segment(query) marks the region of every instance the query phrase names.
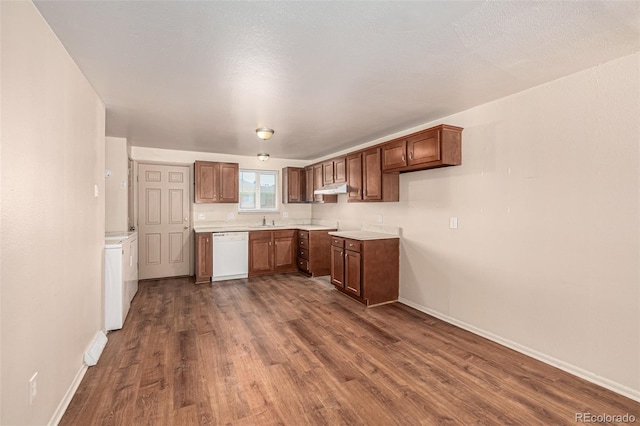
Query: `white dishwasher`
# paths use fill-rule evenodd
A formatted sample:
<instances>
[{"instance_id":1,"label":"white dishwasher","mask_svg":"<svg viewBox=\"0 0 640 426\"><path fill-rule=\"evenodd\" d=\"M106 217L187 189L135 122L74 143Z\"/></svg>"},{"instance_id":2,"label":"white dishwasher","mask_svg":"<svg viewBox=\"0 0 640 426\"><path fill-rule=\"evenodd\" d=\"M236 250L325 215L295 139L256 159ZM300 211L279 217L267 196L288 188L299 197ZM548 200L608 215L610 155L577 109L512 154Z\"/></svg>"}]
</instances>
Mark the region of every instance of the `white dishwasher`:
<instances>
[{"instance_id":1,"label":"white dishwasher","mask_svg":"<svg viewBox=\"0 0 640 426\"><path fill-rule=\"evenodd\" d=\"M248 277L248 232L227 232L225 233L213 233L213 270L212 281L219 281L242 278Z\"/></svg>"}]
</instances>

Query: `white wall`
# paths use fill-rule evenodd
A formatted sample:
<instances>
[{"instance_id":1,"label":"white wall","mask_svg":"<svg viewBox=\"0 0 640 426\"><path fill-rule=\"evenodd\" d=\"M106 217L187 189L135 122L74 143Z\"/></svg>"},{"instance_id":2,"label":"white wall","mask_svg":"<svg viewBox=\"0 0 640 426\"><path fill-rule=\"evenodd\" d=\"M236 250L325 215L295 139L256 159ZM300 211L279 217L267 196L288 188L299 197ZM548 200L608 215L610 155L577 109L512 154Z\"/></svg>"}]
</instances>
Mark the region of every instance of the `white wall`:
<instances>
[{"instance_id":1,"label":"white wall","mask_svg":"<svg viewBox=\"0 0 640 426\"><path fill-rule=\"evenodd\" d=\"M306 161L271 158L265 162L258 160L256 156L243 156L187 151L181 151L147 148L132 146L131 150L132 158L138 162L167 162L193 164L196 160L207 161L232 162L239 163L240 169L276 170L281 174L282 168L287 166L296 167L303 167L310 163ZM266 214L262 213L238 213L238 204L196 204L192 202L193 209L192 214L195 225L202 222L226 222L230 224L254 221L260 221L264 215L269 220L284 221L294 219L311 219L311 204L281 204L281 194L278 195L279 213ZM233 219L228 219L228 214L233 214ZM285 211L289 218L284 218ZM281 184L277 190L281 191ZM133 146L136 141L131 141Z\"/></svg>"},{"instance_id":2,"label":"white wall","mask_svg":"<svg viewBox=\"0 0 640 426\"><path fill-rule=\"evenodd\" d=\"M362 223L375 223L381 213L385 224L402 227L400 296L404 302L457 323L631 396L640 399L640 268L639 229L640 54L635 54L419 127L424 128L443 123L464 127L462 166L401 174L399 203L348 204L342 195L337 205L314 205L313 218L339 220L342 228L359 228ZM459 230L449 230L449 217L459 218Z\"/></svg>"},{"instance_id":3,"label":"white wall","mask_svg":"<svg viewBox=\"0 0 640 426\"><path fill-rule=\"evenodd\" d=\"M105 169L110 171L110 177L105 177L105 232L117 231L128 231L128 148L126 138L110 137L106 137L105 142Z\"/></svg>"},{"instance_id":4,"label":"white wall","mask_svg":"<svg viewBox=\"0 0 640 426\"><path fill-rule=\"evenodd\" d=\"M93 89L76 66L31 2L0 2L1 16L2 155L1 160L2 235L1 244L2 306L1 310L2 408L0 425L45 424L53 418L67 394L84 372L83 355L101 325L101 299L105 207L104 202L105 108ZM31 407L28 402L28 379L37 371L37 397ZM94 199L94 184L99 186L100 196Z\"/></svg>"}]
</instances>

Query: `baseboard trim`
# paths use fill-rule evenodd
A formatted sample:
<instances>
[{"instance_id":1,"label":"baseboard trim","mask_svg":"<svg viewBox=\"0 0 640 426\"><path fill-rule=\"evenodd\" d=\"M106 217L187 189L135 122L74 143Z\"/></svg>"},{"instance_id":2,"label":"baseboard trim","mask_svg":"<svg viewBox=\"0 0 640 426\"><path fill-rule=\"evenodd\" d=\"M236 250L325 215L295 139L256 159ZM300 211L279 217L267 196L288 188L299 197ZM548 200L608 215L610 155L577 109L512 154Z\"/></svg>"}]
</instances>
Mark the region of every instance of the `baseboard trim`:
<instances>
[{"instance_id":1,"label":"baseboard trim","mask_svg":"<svg viewBox=\"0 0 640 426\"><path fill-rule=\"evenodd\" d=\"M78 388L88 368L88 366L84 363L83 363L73 380L71 384L57 408L48 424L50 426L57 426L61 420Z\"/></svg>"},{"instance_id":2,"label":"baseboard trim","mask_svg":"<svg viewBox=\"0 0 640 426\"><path fill-rule=\"evenodd\" d=\"M451 317L401 297L398 301L408 306L475 334L485 338L562 370L636 401L640 402L640 390L633 389L581 368L550 356L487 331Z\"/></svg>"}]
</instances>

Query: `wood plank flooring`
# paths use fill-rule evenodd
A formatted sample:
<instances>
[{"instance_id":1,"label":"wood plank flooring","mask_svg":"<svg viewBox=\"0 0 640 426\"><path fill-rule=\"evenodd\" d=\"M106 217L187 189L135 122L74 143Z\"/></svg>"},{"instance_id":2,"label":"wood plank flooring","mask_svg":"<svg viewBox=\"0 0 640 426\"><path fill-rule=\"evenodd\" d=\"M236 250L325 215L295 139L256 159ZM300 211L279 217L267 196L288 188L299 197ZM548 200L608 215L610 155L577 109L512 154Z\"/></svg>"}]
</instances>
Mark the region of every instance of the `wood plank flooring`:
<instances>
[{"instance_id":1,"label":"wood plank flooring","mask_svg":"<svg viewBox=\"0 0 640 426\"><path fill-rule=\"evenodd\" d=\"M267 425L275 424L308 425L565 424L575 424L575 413L621 415L631 413L640 423L640 404L566 373L398 303L368 309L335 290L326 282L290 274L223 282L210 285L195 285L188 278L142 281L123 330L108 333L109 341L97 365L89 369L60 424L65 425L186 425L194 424Z\"/></svg>"}]
</instances>

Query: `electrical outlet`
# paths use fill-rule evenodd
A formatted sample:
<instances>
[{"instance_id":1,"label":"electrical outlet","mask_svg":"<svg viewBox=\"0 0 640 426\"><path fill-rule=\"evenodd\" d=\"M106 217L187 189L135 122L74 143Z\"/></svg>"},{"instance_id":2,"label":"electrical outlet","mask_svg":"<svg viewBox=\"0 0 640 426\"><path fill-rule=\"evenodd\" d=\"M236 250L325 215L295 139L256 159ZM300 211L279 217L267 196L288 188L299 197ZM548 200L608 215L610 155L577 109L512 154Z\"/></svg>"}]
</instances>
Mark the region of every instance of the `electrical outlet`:
<instances>
[{"instance_id":1,"label":"electrical outlet","mask_svg":"<svg viewBox=\"0 0 640 426\"><path fill-rule=\"evenodd\" d=\"M289 213L286 211L285 210L282 214L283 218L287 218L289 217Z\"/></svg>"},{"instance_id":2,"label":"electrical outlet","mask_svg":"<svg viewBox=\"0 0 640 426\"><path fill-rule=\"evenodd\" d=\"M378 223L383 223L383 216L382 214L378 214L377 219Z\"/></svg>"},{"instance_id":3,"label":"electrical outlet","mask_svg":"<svg viewBox=\"0 0 640 426\"><path fill-rule=\"evenodd\" d=\"M205 214L203 213L199 213L197 216L198 220L204 220L205 218Z\"/></svg>"},{"instance_id":4,"label":"electrical outlet","mask_svg":"<svg viewBox=\"0 0 640 426\"><path fill-rule=\"evenodd\" d=\"M228 214L227 212L227 220L234 220L235 216L233 212L229 212Z\"/></svg>"},{"instance_id":5,"label":"electrical outlet","mask_svg":"<svg viewBox=\"0 0 640 426\"><path fill-rule=\"evenodd\" d=\"M37 380L38 372L35 372L31 378L29 380L29 405L31 406L33 403L37 394Z\"/></svg>"}]
</instances>

